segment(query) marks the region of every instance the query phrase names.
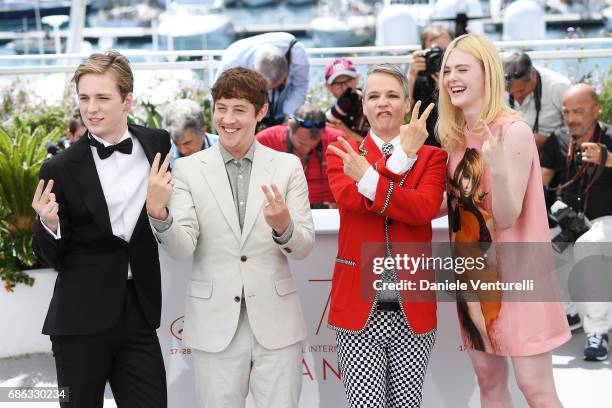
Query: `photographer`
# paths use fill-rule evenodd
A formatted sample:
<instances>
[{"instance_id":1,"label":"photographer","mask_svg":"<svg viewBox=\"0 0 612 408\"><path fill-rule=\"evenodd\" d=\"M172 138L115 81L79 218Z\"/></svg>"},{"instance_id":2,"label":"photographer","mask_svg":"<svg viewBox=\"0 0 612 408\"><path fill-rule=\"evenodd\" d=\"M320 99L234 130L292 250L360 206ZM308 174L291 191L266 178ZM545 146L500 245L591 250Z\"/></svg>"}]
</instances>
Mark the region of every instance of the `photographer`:
<instances>
[{"instance_id":1,"label":"photographer","mask_svg":"<svg viewBox=\"0 0 612 408\"><path fill-rule=\"evenodd\" d=\"M286 118L305 102L309 86L309 59L303 44L296 39L294 35L284 32L271 32L242 39L231 44L224 53L217 70L217 78L228 68L240 66L254 70L263 76L268 82L268 112L260 124L264 127L274 126L285 122Z\"/></svg>"},{"instance_id":2,"label":"photographer","mask_svg":"<svg viewBox=\"0 0 612 408\"><path fill-rule=\"evenodd\" d=\"M563 116L560 102L563 94L571 85L569 79L553 71L541 67L535 68L529 56L523 52L515 52L504 58L503 62L509 106L519 112L532 128L538 150L540 152L551 132L563 125Z\"/></svg>"},{"instance_id":3,"label":"photographer","mask_svg":"<svg viewBox=\"0 0 612 408\"><path fill-rule=\"evenodd\" d=\"M413 52L409 70L407 76L409 86L411 106L417 101L421 101L420 115L421 115L430 103L437 104L438 84L438 77L444 51L448 45L454 38L452 31L445 27L440 25L431 25L421 34L421 44L422 50L418 50ZM437 106L428 117L426 126L428 133L428 137L424 143L428 145L441 146L435 135L435 126L438 116Z\"/></svg>"},{"instance_id":4,"label":"photographer","mask_svg":"<svg viewBox=\"0 0 612 408\"><path fill-rule=\"evenodd\" d=\"M612 152L612 126L598 122L600 108L596 92L592 86L585 84L577 84L566 90L562 99L562 109L565 127L554 131L544 144L541 154L542 177L544 186L554 187L559 200L570 208L558 209L564 205L558 202L553 205L551 215L559 224L561 233L552 240L559 243L576 241L573 252L575 264L591 255L611 255L602 253L602 247L592 243L612 241ZM585 304L584 328L587 338L584 354L585 360L600 361L607 359L608 349L608 331L610 327L608 313L609 303L589 302ZM568 322L573 326L579 325L579 319L572 304L568 306ZM548 204L552 201L550 194L547 198Z\"/></svg>"},{"instance_id":5,"label":"photographer","mask_svg":"<svg viewBox=\"0 0 612 408\"><path fill-rule=\"evenodd\" d=\"M70 119L66 136L62 137L56 142L48 141L46 144L46 148L48 153L47 158L49 158L55 155L69 147L80 139L85 133L87 129L84 124L79 111L77 109Z\"/></svg>"},{"instance_id":6,"label":"photographer","mask_svg":"<svg viewBox=\"0 0 612 408\"><path fill-rule=\"evenodd\" d=\"M366 136L370 126L363 112L362 99L362 92L357 86L359 82L359 75L352 61L347 58L337 58L325 67L325 87L336 99L335 103L326 113L326 117L329 125L345 133L347 137L355 140L360 141Z\"/></svg>"},{"instance_id":7,"label":"photographer","mask_svg":"<svg viewBox=\"0 0 612 408\"><path fill-rule=\"evenodd\" d=\"M69 123L69 129L67 133L66 138L70 144L72 144L79 140L85 133L87 129L84 124L80 114L77 110L73 115Z\"/></svg>"},{"instance_id":8,"label":"photographer","mask_svg":"<svg viewBox=\"0 0 612 408\"><path fill-rule=\"evenodd\" d=\"M280 125L271 127L259 132L256 136L257 141L263 145L275 150L296 155L301 161L306 178L308 189L308 196L311 208L315 209L326 208L336 208L334 197L330 189L327 174L327 164L325 160L325 155L329 144L334 142L343 135L340 131L326 126L325 114L315 105L307 103L297 109L293 115L289 118L288 125Z\"/></svg>"}]
</instances>

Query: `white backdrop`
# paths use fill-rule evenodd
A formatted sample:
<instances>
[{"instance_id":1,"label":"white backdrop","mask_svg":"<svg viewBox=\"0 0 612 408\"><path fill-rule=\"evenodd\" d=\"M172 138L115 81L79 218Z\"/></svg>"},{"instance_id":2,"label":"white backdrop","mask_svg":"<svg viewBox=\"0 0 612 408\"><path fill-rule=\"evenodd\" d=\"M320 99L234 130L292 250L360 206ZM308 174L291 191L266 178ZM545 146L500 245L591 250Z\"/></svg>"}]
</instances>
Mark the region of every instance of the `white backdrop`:
<instances>
[{"instance_id":1,"label":"white backdrop","mask_svg":"<svg viewBox=\"0 0 612 408\"><path fill-rule=\"evenodd\" d=\"M303 385L300 408L337 408L346 406L343 386L339 374L335 345L335 333L327 327L327 315L332 273L337 246L337 211L316 210L314 214L317 236L314 250L305 260L290 263L303 305L308 332L304 348ZM191 263L174 261L161 251L163 296L162 323L158 332L166 365L168 384L169 407L196 408L190 350L181 344L182 319L187 285L191 275ZM437 338L425 383L423 408L462 407L476 408L480 406L476 381L467 354L459 350L460 338L454 303L439 303L438 308L439 329ZM447 241L446 219L434 221L434 241ZM511 391L518 403L517 407L527 407L513 383ZM249 396L247 408L255 408Z\"/></svg>"}]
</instances>

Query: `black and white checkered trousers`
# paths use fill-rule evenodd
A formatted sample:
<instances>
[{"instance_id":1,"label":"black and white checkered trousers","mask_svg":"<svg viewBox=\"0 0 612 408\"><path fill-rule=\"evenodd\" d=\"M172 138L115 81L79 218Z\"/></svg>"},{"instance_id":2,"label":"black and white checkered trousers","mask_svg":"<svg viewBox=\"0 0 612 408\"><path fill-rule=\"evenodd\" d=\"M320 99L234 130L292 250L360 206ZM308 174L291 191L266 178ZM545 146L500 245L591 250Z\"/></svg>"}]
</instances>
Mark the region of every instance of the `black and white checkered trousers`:
<instances>
[{"instance_id":1,"label":"black and white checkered trousers","mask_svg":"<svg viewBox=\"0 0 612 408\"><path fill-rule=\"evenodd\" d=\"M364 330L359 333L352 333L338 329L336 335L339 365L348 401L349 408L409 408L420 407L422 396L422 389L429 358L435 341L436 330L422 335L414 334L407 324L402 311L386 311L374 310Z\"/></svg>"}]
</instances>

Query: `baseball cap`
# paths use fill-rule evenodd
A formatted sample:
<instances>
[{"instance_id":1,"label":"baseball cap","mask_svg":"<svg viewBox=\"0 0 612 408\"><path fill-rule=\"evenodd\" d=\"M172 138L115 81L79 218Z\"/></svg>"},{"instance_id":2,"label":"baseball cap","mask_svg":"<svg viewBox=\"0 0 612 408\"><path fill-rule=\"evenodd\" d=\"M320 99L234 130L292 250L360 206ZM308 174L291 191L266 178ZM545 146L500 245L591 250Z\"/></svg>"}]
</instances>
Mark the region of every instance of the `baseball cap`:
<instances>
[{"instance_id":1,"label":"baseball cap","mask_svg":"<svg viewBox=\"0 0 612 408\"><path fill-rule=\"evenodd\" d=\"M334 59L331 63L326 66L325 73L325 79L327 83L331 85L338 76L345 75L353 78L357 76L357 71L355 66L348 58L343 57Z\"/></svg>"}]
</instances>

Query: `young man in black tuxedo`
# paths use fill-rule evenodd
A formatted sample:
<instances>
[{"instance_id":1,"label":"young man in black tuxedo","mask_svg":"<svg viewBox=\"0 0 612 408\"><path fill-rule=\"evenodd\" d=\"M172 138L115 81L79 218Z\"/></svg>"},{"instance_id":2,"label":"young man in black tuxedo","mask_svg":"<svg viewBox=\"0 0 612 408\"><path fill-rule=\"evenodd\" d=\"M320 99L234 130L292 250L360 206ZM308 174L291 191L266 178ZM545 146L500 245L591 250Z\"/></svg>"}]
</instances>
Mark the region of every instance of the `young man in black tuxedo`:
<instances>
[{"instance_id":1,"label":"young man in black tuxedo","mask_svg":"<svg viewBox=\"0 0 612 408\"><path fill-rule=\"evenodd\" d=\"M34 250L41 261L57 270L58 276L42 333L51 336L59 386L69 388L70 402L60 403L62 407L83 408L102 407L105 384L109 382L118 407L139 407L154 408L167 406L165 369L156 330L159 326L161 310L161 284L157 243L151 231L145 208L148 176L155 154L167 155L171 146L167 131L128 125L127 117L132 104L133 76L127 59L117 52L111 51L105 54L93 54L77 68L73 78L77 89L80 113L87 128L85 135L68 149L44 163L40 172L40 180L32 204L40 219L33 241Z\"/></svg>"}]
</instances>

